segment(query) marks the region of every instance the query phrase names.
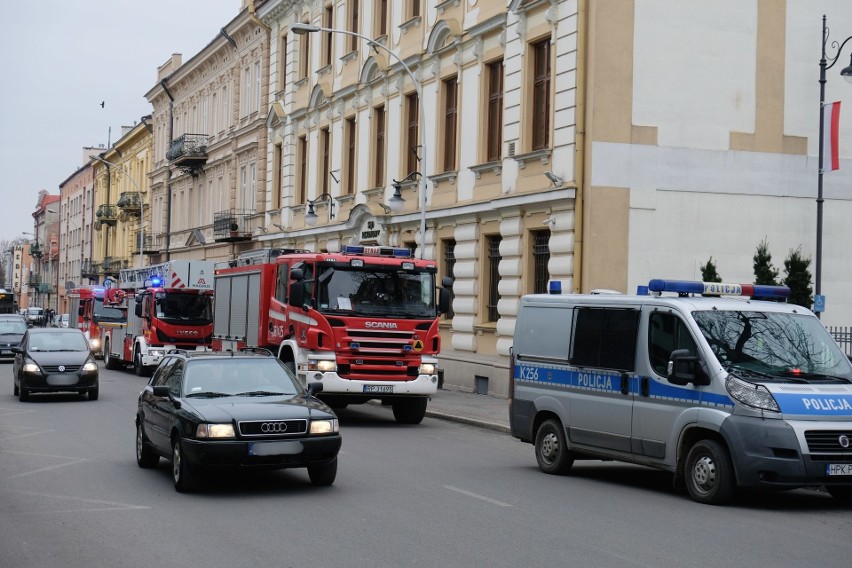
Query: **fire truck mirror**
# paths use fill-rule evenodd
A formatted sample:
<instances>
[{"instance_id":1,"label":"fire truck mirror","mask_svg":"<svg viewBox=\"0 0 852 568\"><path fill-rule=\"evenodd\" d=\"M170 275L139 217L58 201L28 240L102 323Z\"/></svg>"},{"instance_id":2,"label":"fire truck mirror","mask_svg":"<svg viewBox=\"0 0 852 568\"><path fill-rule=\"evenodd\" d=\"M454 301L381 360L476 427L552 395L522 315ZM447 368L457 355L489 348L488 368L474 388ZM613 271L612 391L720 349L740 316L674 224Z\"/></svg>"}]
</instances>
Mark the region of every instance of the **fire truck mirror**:
<instances>
[{"instance_id":1,"label":"fire truck mirror","mask_svg":"<svg viewBox=\"0 0 852 568\"><path fill-rule=\"evenodd\" d=\"M289 305L296 307L303 307L305 302L305 287L304 283L298 281L291 284L290 288L289 301Z\"/></svg>"},{"instance_id":2,"label":"fire truck mirror","mask_svg":"<svg viewBox=\"0 0 852 568\"><path fill-rule=\"evenodd\" d=\"M143 307L141 302L137 302L134 307L136 317L140 317L140 319L143 315Z\"/></svg>"},{"instance_id":3,"label":"fire truck mirror","mask_svg":"<svg viewBox=\"0 0 852 568\"><path fill-rule=\"evenodd\" d=\"M451 299L451 294L450 289L446 288L441 288L439 291L439 302L438 309L439 313L446 313L449 311Z\"/></svg>"}]
</instances>

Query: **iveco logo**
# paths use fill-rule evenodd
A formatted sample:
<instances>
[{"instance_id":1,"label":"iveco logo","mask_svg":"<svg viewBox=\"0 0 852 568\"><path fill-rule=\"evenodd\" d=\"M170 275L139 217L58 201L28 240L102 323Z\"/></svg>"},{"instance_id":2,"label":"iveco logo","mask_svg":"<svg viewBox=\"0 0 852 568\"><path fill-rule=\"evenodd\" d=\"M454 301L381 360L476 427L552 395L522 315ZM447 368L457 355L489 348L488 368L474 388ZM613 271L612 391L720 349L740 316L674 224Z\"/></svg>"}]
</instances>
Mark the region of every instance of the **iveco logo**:
<instances>
[{"instance_id":1,"label":"iveco logo","mask_svg":"<svg viewBox=\"0 0 852 568\"><path fill-rule=\"evenodd\" d=\"M393 329L397 329L397 324L392 322L367 321L364 326L367 328L374 328Z\"/></svg>"},{"instance_id":2,"label":"iveco logo","mask_svg":"<svg viewBox=\"0 0 852 568\"><path fill-rule=\"evenodd\" d=\"M196 330L177 330L176 333L178 335L199 335L199 332Z\"/></svg>"},{"instance_id":3,"label":"iveco logo","mask_svg":"<svg viewBox=\"0 0 852 568\"><path fill-rule=\"evenodd\" d=\"M839 444L842 448L847 449L850 447L850 441L848 436L846 435L840 435L838 439Z\"/></svg>"},{"instance_id":4,"label":"iveco logo","mask_svg":"<svg viewBox=\"0 0 852 568\"><path fill-rule=\"evenodd\" d=\"M269 422L261 424L261 432L266 433L282 433L287 431L288 427L286 423L282 422Z\"/></svg>"}]
</instances>

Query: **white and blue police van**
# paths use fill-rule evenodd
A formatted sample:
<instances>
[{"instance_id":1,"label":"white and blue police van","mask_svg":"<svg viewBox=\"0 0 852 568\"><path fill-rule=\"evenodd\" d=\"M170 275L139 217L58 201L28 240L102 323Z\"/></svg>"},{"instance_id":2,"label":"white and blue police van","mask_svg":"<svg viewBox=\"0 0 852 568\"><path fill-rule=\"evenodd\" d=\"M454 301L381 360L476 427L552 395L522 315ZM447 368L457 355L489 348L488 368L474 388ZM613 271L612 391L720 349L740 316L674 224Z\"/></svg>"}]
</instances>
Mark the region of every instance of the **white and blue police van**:
<instances>
[{"instance_id":1,"label":"white and blue police van","mask_svg":"<svg viewBox=\"0 0 852 568\"><path fill-rule=\"evenodd\" d=\"M513 343L510 421L512 436L534 445L537 462L544 473L566 474L576 460L600 459L625 461L669 471L694 500L712 505L729 501L737 487L784 489L821 486L837 499L852 502L852 364L811 310L783 302L790 295L787 287L663 280L653 280L635 295L528 294L521 299Z\"/></svg>"}]
</instances>

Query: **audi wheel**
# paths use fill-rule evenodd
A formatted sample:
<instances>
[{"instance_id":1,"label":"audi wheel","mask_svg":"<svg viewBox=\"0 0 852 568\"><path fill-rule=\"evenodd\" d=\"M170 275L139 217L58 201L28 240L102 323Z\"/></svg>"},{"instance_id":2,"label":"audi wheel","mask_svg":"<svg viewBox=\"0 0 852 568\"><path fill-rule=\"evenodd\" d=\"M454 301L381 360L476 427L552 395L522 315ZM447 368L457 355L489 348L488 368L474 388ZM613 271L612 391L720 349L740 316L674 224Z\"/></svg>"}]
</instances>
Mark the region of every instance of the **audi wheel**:
<instances>
[{"instance_id":1,"label":"audi wheel","mask_svg":"<svg viewBox=\"0 0 852 568\"><path fill-rule=\"evenodd\" d=\"M197 487L197 477L191 465L186 458L181 440L179 436L174 436L172 447L172 473L174 486L177 491L183 493L189 492L193 490Z\"/></svg>"},{"instance_id":2,"label":"audi wheel","mask_svg":"<svg viewBox=\"0 0 852 568\"><path fill-rule=\"evenodd\" d=\"M331 486L336 479L337 467L337 456L332 461L326 464L308 466L308 473L312 484L316 486Z\"/></svg>"}]
</instances>

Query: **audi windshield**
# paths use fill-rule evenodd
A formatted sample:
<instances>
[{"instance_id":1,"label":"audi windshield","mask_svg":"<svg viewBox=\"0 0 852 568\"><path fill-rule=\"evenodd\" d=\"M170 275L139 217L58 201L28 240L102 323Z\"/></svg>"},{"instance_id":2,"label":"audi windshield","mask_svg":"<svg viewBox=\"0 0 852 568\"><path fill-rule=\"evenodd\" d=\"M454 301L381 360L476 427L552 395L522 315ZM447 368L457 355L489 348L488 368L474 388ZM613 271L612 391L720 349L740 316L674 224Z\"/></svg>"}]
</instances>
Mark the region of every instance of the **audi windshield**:
<instances>
[{"instance_id":1,"label":"audi windshield","mask_svg":"<svg viewBox=\"0 0 852 568\"><path fill-rule=\"evenodd\" d=\"M433 319L436 315L435 294L435 274L424 270L404 269L395 266L381 267L354 267L346 265L320 266L316 286L319 312L369 317L381 314L405 318L424 318Z\"/></svg>"}]
</instances>

